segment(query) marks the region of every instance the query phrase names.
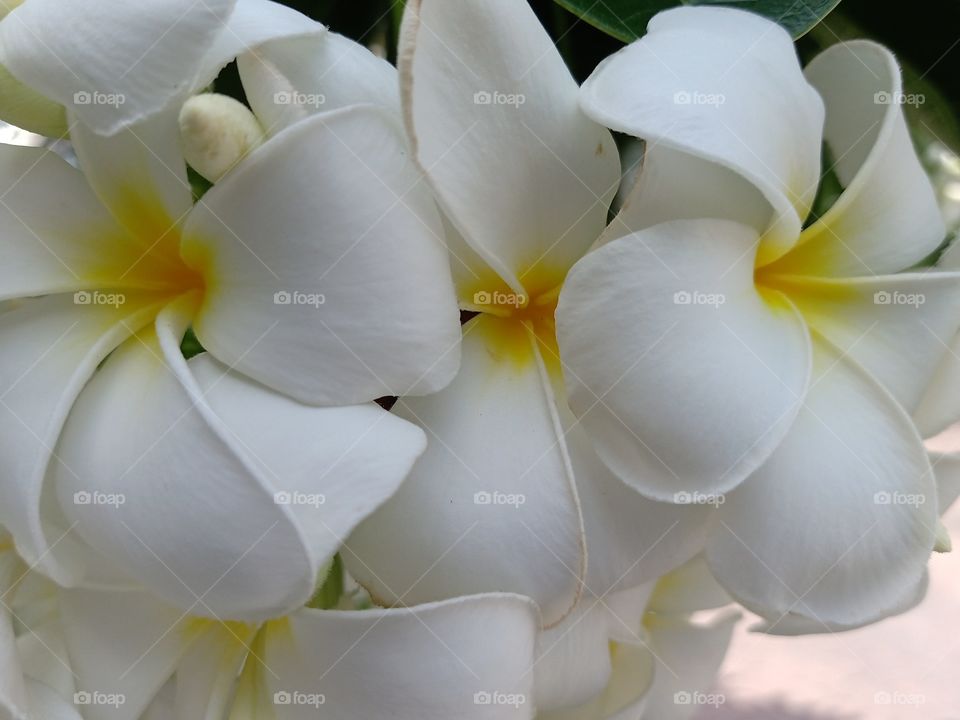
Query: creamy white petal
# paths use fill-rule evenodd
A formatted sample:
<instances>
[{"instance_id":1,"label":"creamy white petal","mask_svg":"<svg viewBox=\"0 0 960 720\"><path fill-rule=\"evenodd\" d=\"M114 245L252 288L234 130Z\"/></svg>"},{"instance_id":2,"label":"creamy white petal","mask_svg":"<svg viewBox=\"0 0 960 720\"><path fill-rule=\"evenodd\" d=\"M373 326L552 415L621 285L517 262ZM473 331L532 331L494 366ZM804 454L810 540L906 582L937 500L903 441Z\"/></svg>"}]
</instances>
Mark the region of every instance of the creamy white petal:
<instances>
[{"instance_id":1,"label":"creamy white petal","mask_svg":"<svg viewBox=\"0 0 960 720\"><path fill-rule=\"evenodd\" d=\"M391 394L420 394L437 390L450 382L458 367L459 318L437 210L407 155L402 136L388 115L373 107L343 109L301 122L265 143L204 196L185 226L184 255L205 276L206 294L194 326L201 343L219 360L274 389L313 404L352 404Z\"/></svg>"},{"instance_id":2,"label":"creamy white petal","mask_svg":"<svg viewBox=\"0 0 960 720\"><path fill-rule=\"evenodd\" d=\"M130 335L145 324L160 307L157 297L127 295L119 305L94 302L92 294L79 298L90 303L78 303L74 295L57 295L28 301L17 308L0 313L0 453L4 457L5 479L0 485L0 522L11 532L25 561L63 582L75 581L80 567L65 567L78 559L70 550L76 538L68 524L62 524L43 507L44 482L49 465L60 465L62 472L71 471L57 460L56 444L75 400L106 356Z\"/></svg>"},{"instance_id":3,"label":"creamy white petal","mask_svg":"<svg viewBox=\"0 0 960 720\"><path fill-rule=\"evenodd\" d=\"M680 8L659 13L649 24L647 35L603 61L582 87L582 105L588 114L607 127L687 152L730 168L754 183L774 208L773 221L758 254L761 264L779 257L794 244L815 196L820 172L821 138L824 114L823 102L803 76L790 35L773 22L753 14L727 8Z\"/></svg>"},{"instance_id":4,"label":"creamy white petal","mask_svg":"<svg viewBox=\"0 0 960 720\"><path fill-rule=\"evenodd\" d=\"M948 344L960 328L960 273L928 271L926 272L851 278L779 277L771 280L770 285L788 295L812 328L828 339L846 355L866 369L911 413L916 409L937 368L948 349Z\"/></svg>"},{"instance_id":5,"label":"creamy white petal","mask_svg":"<svg viewBox=\"0 0 960 720\"><path fill-rule=\"evenodd\" d=\"M50 100L18 80L4 66L0 65L0 118L14 126L51 138L65 138L68 132L65 110L62 106Z\"/></svg>"},{"instance_id":6,"label":"creamy white petal","mask_svg":"<svg viewBox=\"0 0 960 720\"><path fill-rule=\"evenodd\" d=\"M922 444L910 419L892 397L865 372L819 340L815 344L815 378L799 416L784 441L765 464L739 488L727 496L706 548L706 557L717 580L744 606L773 620L790 611L823 622L851 625L883 617L901 604L904 592L920 580L931 552L938 515L933 474Z\"/></svg>"},{"instance_id":7,"label":"creamy white petal","mask_svg":"<svg viewBox=\"0 0 960 720\"><path fill-rule=\"evenodd\" d=\"M102 701L83 705L84 720L138 720L174 671L196 633L185 613L161 602L146 592L102 592L86 590L70 590L62 593L61 600L64 633L72 667L77 676L77 693L99 693ZM114 705L105 702L105 696L122 696L123 702Z\"/></svg>"},{"instance_id":8,"label":"creamy white petal","mask_svg":"<svg viewBox=\"0 0 960 720\"><path fill-rule=\"evenodd\" d=\"M426 398L401 398L393 412L422 426L428 434L428 448L396 495L352 534L342 553L351 574L385 604L412 604L497 589L531 596L540 605L546 625L553 625L571 610L581 589L585 559L579 506L550 378L534 339L518 322L478 315L465 326L463 368L448 389Z\"/></svg>"},{"instance_id":9,"label":"creamy white petal","mask_svg":"<svg viewBox=\"0 0 960 720\"><path fill-rule=\"evenodd\" d=\"M546 274L554 285L560 282L566 269L597 239L605 224L607 211L619 183L619 159L611 135L579 111L577 87L558 51L528 4L518 0L467 1L419 0L407 4L398 62L405 119L412 146L441 205L466 240L515 291L530 293L552 289L538 286Z\"/></svg>"},{"instance_id":10,"label":"creamy white petal","mask_svg":"<svg viewBox=\"0 0 960 720\"><path fill-rule=\"evenodd\" d=\"M2 145L0 149L0 220L4 231L0 236L0 251L3 261L0 271L0 300L84 289L146 285L151 281L136 271L136 262L141 252L126 236L123 230L105 210L81 173L55 153L42 149Z\"/></svg>"},{"instance_id":11,"label":"creamy white petal","mask_svg":"<svg viewBox=\"0 0 960 720\"><path fill-rule=\"evenodd\" d=\"M648 610L661 614L684 614L715 609L731 604L733 600L719 585L713 577L703 556L697 557L660 579L651 597Z\"/></svg>"},{"instance_id":12,"label":"creamy white petal","mask_svg":"<svg viewBox=\"0 0 960 720\"><path fill-rule=\"evenodd\" d=\"M175 256L179 241L179 225L192 206L192 196L185 162L180 146L177 108L130 127L110 137L100 136L80 123L72 122L71 140L80 166L94 191L120 224L126 228L143 251L151 250L151 260L160 256Z\"/></svg>"},{"instance_id":13,"label":"creamy white petal","mask_svg":"<svg viewBox=\"0 0 960 720\"><path fill-rule=\"evenodd\" d=\"M703 705L724 702L711 689L728 648L734 627L740 616L735 612L729 612L703 624L694 624L682 617L659 616L650 618L648 625L655 662L654 679L653 684L645 698L643 718L651 720L685 720L701 710Z\"/></svg>"},{"instance_id":14,"label":"creamy white petal","mask_svg":"<svg viewBox=\"0 0 960 720\"><path fill-rule=\"evenodd\" d=\"M156 332L144 331L116 351L81 395L61 440L60 455L70 474L57 467L54 478L62 510L87 542L162 598L197 615L247 619L269 618L304 604L312 594L321 569L355 525L393 493L423 448L423 432L375 408L310 408L235 375L206 356L198 356L188 365L178 351L184 320L176 306L159 317Z\"/></svg>"},{"instance_id":15,"label":"creamy white petal","mask_svg":"<svg viewBox=\"0 0 960 720\"><path fill-rule=\"evenodd\" d=\"M914 419L923 438L930 438L938 434L960 419L960 333L948 343L923 395L913 414Z\"/></svg>"},{"instance_id":16,"label":"creamy white petal","mask_svg":"<svg viewBox=\"0 0 960 720\"><path fill-rule=\"evenodd\" d=\"M897 272L916 264L939 246L947 234L931 182L914 149L903 113L903 103L910 98L904 94L899 65L890 51L868 40L836 44L814 59L806 69L807 78L824 98L826 109L825 141L832 154L832 167L845 191L825 215L804 231L794 251L782 261L792 272L846 276Z\"/></svg>"},{"instance_id":17,"label":"creamy white petal","mask_svg":"<svg viewBox=\"0 0 960 720\"><path fill-rule=\"evenodd\" d=\"M703 502L736 486L768 457L784 436L803 399L809 376L809 340L802 320L790 303L777 293L759 294L753 280L757 235L751 228L726 221L701 220L666 223L614 241L587 255L571 271L561 293L557 314L557 330L570 405L590 436L601 460L622 479L651 498L680 503Z\"/></svg>"},{"instance_id":18,"label":"creamy white petal","mask_svg":"<svg viewBox=\"0 0 960 720\"><path fill-rule=\"evenodd\" d=\"M13 11L0 24L0 62L22 81L52 99L73 109L85 124L104 134L116 132L160 110L176 97L189 90L203 56L231 12L236 0L146 0L132 4L117 0L101 0L65 5L57 0L30 0ZM113 103L94 95L115 96Z\"/></svg>"},{"instance_id":19,"label":"creamy white petal","mask_svg":"<svg viewBox=\"0 0 960 720\"><path fill-rule=\"evenodd\" d=\"M655 225L674 220L708 218L731 220L755 228L758 233L763 233L771 221L772 208L756 187L741 175L725 166L656 141L645 142L641 165L633 185L625 197L622 207L603 233L601 244Z\"/></svg>"},{"instance_id":20,"label":"creamy white petal","mask_svg":"<svg viewBox=\"0 0 960 720\"><path fill-rule=\"evenodd\" d=\"M198 90L209 85L229 62L242 56L261 57L265 44L275 41L282 43L289 41L294 43L305 37L322 37L328 32L324 26L296 10L281 3L268 0L235 0L235 6L221 32L216 35L201 61L192 88Z\"/></svg>"},{"instance_id":21,"label":"creamy white petal","mask_svg":"<svg viewBox=\"0 0 960 720\"><path fill-rule=\"evenodd\" d=\"M533 717L533 657L538 618L535 606L528 599L511 595L491 594L460 598L404 609L374 609L362 611L324 611L304 609L274 626L268 626L264 667L260 673L270 692L277 720L309 720L320 715L331 720L352 720L359 718L413 717L423 720L448 720L454 717L472 720L528 719ZM322 704L292 703L294 693L322 698ZM292 700L283 705L284 693Z\"/></svg>"},{"instance_id":22,"label":"creamy white petal","mask_svg":"<svg viewBox=\"0 0 960 720\"><path fill-rule=\"evenodd\" d=\"M318 37L297 38L267 43L255 51L238 56L238 64L247 100L268 134L276 134L291 124L314 114L358 104L371 104L383 107L400 121L399 83L396 68L357 42L338 34L330 32Z\"/></svg>"},{"instance_id":23,"label":"creamy white petal","mask_svg":"<svg viewBox=\"0 0 960 720\"><path fill-rule=\"evenodd\" d=\"M587 597L558 625L539 634L537 643L536 676L536 705L540 713L584 704L603 691L609 682L612 671L611 662L608 610L602 601Z\"/></svg>"},{"instance_id":24,"label":"creamy white petal","mask_svg":"<svg viewBox=\"0 0 960 720\"><path fill-rule=\"evenodd\" d=\"M582 508L588 553L585 601L654 580L684 563L702 550L713 508L709 503L681 505L648 499L620 480L600 461L582 424L578 423L564 403L558 408L565 428L565 439L569 452Z\"/></svg>"}]
</instances>

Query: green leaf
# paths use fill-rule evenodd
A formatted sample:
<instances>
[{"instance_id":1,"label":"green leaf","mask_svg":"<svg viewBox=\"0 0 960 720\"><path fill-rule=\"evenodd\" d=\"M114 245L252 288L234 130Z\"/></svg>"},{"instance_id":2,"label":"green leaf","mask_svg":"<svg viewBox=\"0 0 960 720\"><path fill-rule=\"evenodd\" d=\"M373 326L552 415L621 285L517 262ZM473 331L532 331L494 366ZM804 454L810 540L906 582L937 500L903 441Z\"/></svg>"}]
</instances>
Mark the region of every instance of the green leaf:
<instances>
[{"instance_id":1,"label":"green leaf","mask_svg":"<svg viewBox=\"0 0 960 720\"><path fill-rule=\"evenodd\" d=\"M727 6L749 11L768 17L787 29L795 38L803 35L818 23L838 4L840 0L725 0L607 0L599 3L594 0L556 0L557 3L601 30L625 42L631 42L645 34L648 21L659 12L676 6Z\"/></svg>"},{"instance_id":2,"label":"green leaf","mask_svg":"<svg viewBox=\"0 0 960 720\"><path fill-rule=\"evenodd\" d=\"M184 337L181 343L181 351L185 359L189 359L205 351L201 343L200 343L191 327L187 329Z\"/></svg>"},{"instance_id":3,"label":"green leaf","mask_svg":"<svg viewBox=\"0 0 960 720\"><path fill-rule=\"evenodd\" d=\"M326 578L308 603L306 607L317 609L330 609L336 607L344 590L344 575L341 557L337 553L331 562Z\"/></svg>"}]
</instances>

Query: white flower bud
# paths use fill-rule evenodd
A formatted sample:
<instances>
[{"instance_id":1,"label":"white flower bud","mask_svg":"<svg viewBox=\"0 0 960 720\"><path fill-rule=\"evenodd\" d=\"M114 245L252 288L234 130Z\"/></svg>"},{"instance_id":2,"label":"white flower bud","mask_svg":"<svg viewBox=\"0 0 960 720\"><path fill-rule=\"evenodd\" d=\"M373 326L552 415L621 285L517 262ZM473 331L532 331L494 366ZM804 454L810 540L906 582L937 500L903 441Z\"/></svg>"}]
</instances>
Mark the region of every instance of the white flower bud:
<instances>
[{"instance_id":1,"label":"white flower bud","mask_svg":"<svg viewBox=\"0 0 960 720\"><path fill-rule=\"evenodd\" d=\"M184 105L180 113L179 122L183 148L186 160L198 173L211 182L216 182L247 154L263 142L265 133L254 115L245 105L229 97L212 92L191 97Z\"/></svg>"}]
</instances>

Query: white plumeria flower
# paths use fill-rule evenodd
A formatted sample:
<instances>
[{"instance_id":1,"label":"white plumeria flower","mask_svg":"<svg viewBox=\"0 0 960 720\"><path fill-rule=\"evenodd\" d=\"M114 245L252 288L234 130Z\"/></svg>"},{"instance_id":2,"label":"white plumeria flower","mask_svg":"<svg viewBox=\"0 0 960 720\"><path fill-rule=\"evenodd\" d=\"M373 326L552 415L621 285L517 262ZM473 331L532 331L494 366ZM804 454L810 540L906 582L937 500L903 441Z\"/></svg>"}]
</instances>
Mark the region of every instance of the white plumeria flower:
<instances>
[{"instance_id":1,"label":"white plumeria flower","mask_svg":"<svg viewBox=\"0 0 960 720\"><path fill-rule=\"evenodd\" d=\"M75 121L70 130L82 173L52 153L30 148L0 147L1 299L32 297L19 308L0 314L0 451L8 470L0 489L0 514L26 560L62 583L76 583L82 571L98 574L103 563L90 559L80 538L108 559L106 578L121 570L175 605L238 619L270 617L303 603L313 592L318 573L353 526L394 492L425 445L423 432L369 402L383 394L433 392L450 381L459 363L459 322L439 216L406 153L405 142L393 119L374 107L352 107L309 119L269 139L193 206L184 162L177 148L177 106L106 138ZM186 361L179 347L189 325L209 352ZM271 3L264 20L252 32L270 26ZM300 15L301 32L316 25Z\"/></svg>"},{"instance_id":2,"label":"white plumeria flower","mask_svg":"<svg viewBox=\"0 0 960 720\"><path fill-rule=\"evenodd\" d=\"M286 616L258 624L219 621L189 616L141 591L64 590L61 597L64 634L81 693L124 696L126 702L118 708L91 705L84 709L85 720L137 720L145 712L161 713L164 705L172 706L168 717L297 720L321 716L335 720L405 717L432 720L531 717L534 678L532 668L538 621L536 606L528 599L502 593L460 598L411 608L326 610L304 607Z\"/></svg>"},{"instance_id":3,"label":"white plumeria flower","mask_svg":"<svg viewBox=\"0 0 960 720\"><path fill-rule=\"evenodd\" d=\"M651 498L676 501L714 497L720 506L707 543L707 557L721 584L747 607L775 620L790 612L829 624L850 625L881 617L915 595L936 537L937 506L929 462L910 416L957 325L960 278L956 273L904 272L940 245L945 233L931 187L915 155L902 113L900 71L890 52L870 42L850 42L828 49L801 72L789 35L761 17L734 10L697 8L668 11L653 19L647 36L603 62L583 87L582 105L597 121L648 141L644 169L603 245L573 268L561 295L556 321L571 403L603 461L623 480ZM830 210L801 230L817 191L822 141L845 190Z\"/></svg>"},{"instance_id":4,"label":"white plumeria flower","mask_svg":"<svg viewBox=\"0 0 960 720\"><path fill-rule=\"evenodd\" d=\"M146 0L132 4L123 0L97 0L65 4L59 0L5 0L7 13L0 23L0 65L31 91L73 111L88 127L100 134L112 134L183 102L191 93L209 84L230 60L268 40L279 37L310 36L325 30L290 8L265 0ZM24 114L48 125L57 125L57 112L46 105Z\"/></svg>"},{"instance_id":5,"label":"white plumeria flower","mask_svg":"<svg viewBox=\"0 0 960 720\"><path fill-rule=\"evenodd\" d=\"M336 719L404 717L445 720L451 717L559 720L610 720L643 717L678 720L695 708L673 706L676 692L701 693L708 689L724 655L738 613L724 612L705 622L695 622L692 613L730 603L698 560L657 582L611 595L603 602L573 614L559 627L541 633L538 611L530 599L501 593L463 597L407 608L381 609L348 592L333 609L306 607L262 623L223 622L185 614L144 592L133 590L75 589L61 591L56 598L71 672L76 674L77 697L123 698L122 704L88 703L82 709L85 720L135 720L142 717L213 718L267 717L284 720L322 716Z\"/></svg>"},{"instance_id":6,"label":"white plumeria flower","mask_svg":"<svg viewBox=\"0 0 960 720\"><path fill-rule=\"evenodd\" d=\"M45 577L29 569L16 554L11 537L0 527L0 717L10 720L80 720L80 716L69 701L74 691L74 677L68 661L59 619L57 587Z\"/></svg>"},{"instance_id":7,"label":"white plumeria flower","mask_svg":"<svg viewBox=\"0 0 960 720\"><path fill-rule=\"evenodd\" d=\"M659 580L584 602L559 625L539 634L536 664L536 701L539 720L683 720L697 711L700 700L708 692L725 655L739 612L725 608L733 601L714 581L702 558L696 558ZM696 614L721 609L703 618Z\"/></svg>"},{"instance_id":8,"label":"white plumeria flower","mask_svg":"<svg viewBox=\"0 0 960 720\"><path fill-rule=\"evenodd\" d=\"M611 134L579 112L578 87L525 0L409 2L401 47L400 86L410 145L450 222L447 236L462 306L482 312L464 326L463 367L452 385L431 399L402 397L393 411L426 428L430 440L426 453L396 496L347 540L343 554L352 574L383 604L420 604L495 590L527 595L539 603L546 626L555 625L572 610L580 596L599 596L650 581L689 559L701 549L709 507L680 507L646 500L621 483L596 458L584 434L566 406L553 335L553 302L567 269L601 235L621 171ZM300 41L276 43L258 53L300 95L325 94L328 103L379 96L388 107L396 96L394 72L361 48L340 44L326 48ZM271 104L278 75L266 71L260 88L242 57L239 64L251 105L266 125L269 112L297 127L304 117ZM326 72L336 73L337 61L377 65L383 71L361 87L324 87Z\"/></svg>"}]
</instances>

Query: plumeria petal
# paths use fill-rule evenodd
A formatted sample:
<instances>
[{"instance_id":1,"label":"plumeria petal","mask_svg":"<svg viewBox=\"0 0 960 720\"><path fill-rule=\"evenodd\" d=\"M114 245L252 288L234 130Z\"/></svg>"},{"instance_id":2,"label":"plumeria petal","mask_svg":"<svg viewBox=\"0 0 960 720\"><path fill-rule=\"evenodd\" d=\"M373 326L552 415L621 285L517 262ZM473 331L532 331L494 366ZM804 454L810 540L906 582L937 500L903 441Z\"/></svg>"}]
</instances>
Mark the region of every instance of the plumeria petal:
<instances>
[{"instance_id":1,"label":"plumeria petal","mask_svg":"<svg viewBox=\"0 0 960 720\"><path fill-rule=\"evenodd\" d=\"M61 463L53 477L63 510L89 544L161 597L196 614L243 619L270 617L301 605L311 597L322 567L355 525L394 492L425 445L422 431L374 407L311 408L275 394L201 355L187 364L178 351L185 321L182 304L163 311L154 330L142 332L115 352L80 396L60 443ZM78 502L75 493L85 493L105 501Z\"/></svg>"},{"instance_id":2,"label":"plumeria petal","mask_svg":"<svg viewBox=\"0 0 960 720\"><path fill-rule=\"evenodd\" d=\"M37 681L28 679L27 688L30 700L30 718L43 718L43 720L84 720L75 707L48 686Z\"/></svg>"},{"instance_id":3,"label":"plumeria petal","mask_svg":"<svg viewBox=\"0 0 960 720\"><path fill-rule=\"evenodd\" d=\"M708 693L725 656L735 626L740 617L738 612L728 612L703 624L695 624L683 617L655 616L647 622L655 661L654 681L644 700L644 717L660 719L683 720L691 717L705 704L709 704L711 698ZM715 696L715 704L723 702Z\"/></svg>"},{"instance_id":4,"label":"plumeria petal","mask_svg":"<svg viewBox=\"0 0 960 720\"><path fill-rule=\"evenodd\" d=\"M123 230L103 208L80 172L53 152L34 148L2 146L0 150L0 221L3 227L0 244L3 261L0 271L0 300L85 289L150 284L135 268L141 251L132 245Z\"/></svg>"},{"instance_id":5,"label":"plumeria petal","mask_svg":"<svg viewBox=\"0 0 960 720\"><path fill-rule=\"evenodd\" d=\"M491 0L450 3L442 0L419 0L407 4L399 61L405 118L415 154L442 206L465 239L516 292L547 291L562 280L563 273L594 242L602 230L619 180L618 156L610 133L584 116L578 106L578 89L558 51L528 4L520 0Z\"/></svg>"},{"instance_id":6,"label":"plumeria petal","mask_svg":"<svg viewBox=\"0 0 960 720\"><path fill-rule=\"evenodd\" d=\"M821 139L824 113L822 100L803 76L790 35L774 23L754 14L726 8L680 8L659 13L650 23L645 36L602 62L582 87L582 104L587 114L608 127L711 160L739 173L759 187L774 209L774 218L757 258L763 263L777 258L793 245L816 194L820 169Z\"/></svg>"},{"instance_id":7,"label":"plumeria petal","mask_svg":"<svg viewBox=\"0 0 960 720\"><path fill-rule=\"evenodd\" d=\"M587 576L584 590L585 598L601 597L654 580L686 562L702 549L713 507L709 504L678 505L648 499L620 480L600 460L593 448L589 435L564 404L558 408L565 430L565 439L569 452L582 508L588 552Z\"/></svg>"},{"instance_id":8,"label":"plumeria petal","mask_svg":"<svg viewBox=\"0 0 960 720\"><path fill-rule=\"evenodd\" d=\"M62 106L50 100L18 80L4 66L0 65L0 118L14 126L51 138L65 138L68 134L68 129L65 110Z\"/></svg>"},{"instance_id":9,"label":"plumeria petal","mask_svg":"<svg viewBox=\"0 0 960 720\"><path fill-rule=\"evenodd\" d=\"M790 612L773 619L764 619L750 627L751 631L780 636L793 636L823 634L832 634L856 629L874 624L880 620L899 615L915 608L925 599L929 586L929 572L925 569L920 579L911 586L905 588L901 596L882 617L874 618L861 622L847 623L826 622L797 613Z\"/></svg>"},{"instance_id":10,"label":"plumeria petal","mask_svg":"<svg viewBox=\"0 0 960 720\"><path fill-rule=\"evenodd\" d=\"M884 616L901 603L906 589L913 588L921 578L934 543L937 513L933 475L923 446L910 419L890 395L854 363L848 362L822 341L815 342L815 377L804 406L788 435L767 462L742 486L727 496L705 552L717 580L744 606L774 621L790 611L826 623L851 625Z\"/></svg>"},{"instance_id":11,"label":"plumeria petal","mask_svg":"<svg viewBox=\"0 0 960 720\"><path fill-rule=\"evenodd\" d=\"M617 215L604 231L599 244L672 220L710 218L731 220L753 227L760 233L769 225L772 211L771 206L753 184L741 175L725 166L658 142L648 142L645 146L639 171Z\"/></svg>"},{"instance_id":12,"label":"plumeria petal","mask_svg":"<svg viewBox=\"0 0 960 720\"><path fill-rule=\"evenodd\" d=\"M660 614L685 614L721 608L732 603L733 599L729 595L714 579L703 556L698 556L659 580L647 606L648 611Z\"/></svg>"},{"instance_id":13,"label":"plumeria petal","mask_svg":"<svg viewBox=\"0 0 960 720\"><path fill-rule=\"evenodd\" d=\"M78 395L103 359L122 341L146 323L159 308L160 298L145 296L116 296L117 304L77 304L73 295L58 295L25 301L20 307L0 313L0 334L5 339L0 347L0 448L5 464L5 481L0 484L0 522L13 534L19 551L29 563L67 583L81 569L64 567L60 560L71 563L78 558L68 552L75 539L68 525L58 527L54 516L42 511L45 473L59 453L55 449L60 432Z\"/></svg>"},{"instance_id":14,"label":"plumeria petal","mask_svg":"<svg viewBox=\"0 0 960 720\"><path fill-rule=\"evenodd\" d=\"M102 202L139 243L145 254L149 249L155 257L161 250L171 255L178 249L179 234L177 227L193 205L186 166L179 144L179 128L175 114L164 113L109 137L100 136L81 124L75 122L71 138L81 168L87 180Z\"/></svg>"},{"instance_id":15,"label":"plumeria petal","mask_svg":"<svg viewBox=\"0 0 960 720\"><path fill-rule=\"evenodd\" d=\"M547 626L557 622L572 609L580 589L585 559L579 507L552 387L535 339L516 322L478 315L465 326L463 368L447 390L425 398L401 398L393 412L422 426L428 433L429 447L397 494L350 537L343 552L350 573L383 602L412 604L496 589L530 595L540 606ZM411 521L416 517L430 518L429 522Z\"/></svg>"},{"instance_id":16,"label":"plumeria petal","mask_svg":"<svg viewBox=\"0 0 960 720\"><path fill-rule=\"evenodd\" d=\"M868 370L910 413L915 410L951 340L960 328L960 273L931 271L927 272L857 278L777 277L771 284L788 295L811 327L829 340L847 356Z\"/></svg>"},{"instance_id":17,"label":"plumeria petal","mask_svg":"<svg viewBox=\"0 0 960 720\"><path fill-rule=\"evenodd\" d=\"M947 512L957 500L960 495L960 455L952 454L931 453L931 463L935 471L937 487L938 507L941 516Z\"/></svg>"},{"instance_id":18,"label":"plumeria petal","mask_svg":"<svg viewBox=\"0 0 960 720\"><path fill-rule=\"evenodd\" d=\"M843 276L898 272L917 263L938 247L947 234L933 188L914 149L903 113L904 96L900 70L891 51L867 40L834 45L812 61L805 71L808 79L824 98L826 109L825 141L832 155L832 168L845 190L827 213L803 232L797 247L782 263L789 272Z\"/></svg>"},{"instance_id":19,"label":"plumeria petal","mask_svg":"<svg viewBox=\"0 0 960 720\"><path fill-rule=\"evenodd\" d=\"M341 35L331 32L319 37L287 39L265 44L254 52L239 55L238 64L247 100L268 134L276 134L293 123L314 114L358 104L378 105L400 118L399 82L396 69L362 45Z\"/></svg>"},{"instance_id":20,"label":"plumeria petal","mask_svg":"<svg viewBox=\"0 0 960 720\"><path fill-rule=\"evenodd\" d=\"M197 633L181 610L165 604L148 593L133 591L102 592L91 590L72 590L63 592L60 599L63 627L72 667L76 675L78 692L97 693L122 697L124 701L115 706L103 702L84 705L85 720L137 720L173 673Z\"/></svg>"},{"instance_id":21,"label":"plumeria petal","mask_svg":"<svg viewBox=\"0 0 960 720\"><path fill-rule=\"evenodd\" d=\"M753 283L753 264L757 241L756 232L728 221L701 220L666 223L614 241L587 255L570 273L562 291L557 312L557 332L571 408L581 418L601 460L622 479L652 498L670 502L689 502L734 488L769 456L783 438L802 401L809 375L809 340L800 316L778 293L760 295Z\"/></svg>"},{"instance_id":22,"label":"plumeria petal","mask_svg":"<svg viewBox=\"0 0 960 720\"><path fill-rule=\"evenodd\" d=\"M103 134L116 132L160 110L176 97L191 89L200 61L232 11L236 0L148 0L129 4L119 0L96 0L66 6L57 0L31 0L18 7L0 22L0 62L23 82L61 104L71 107L86 124ZM115 96L116 102L94 101L95 96Z\"/></svg>"},{"instance_id":23,"label":"plumeria petal","mask_svg":"<svg viewBox=\"0 0 960 720\"><path fill-rule=\"evenodd\" d=\"M912 416L922 437L930 438L945 430L960 419L960 335L956 335L947 345L939 363L931 376L927 387Z\"/></svg>"},{"instance_id":24,"label":"plumeria petal","mask_svg":"<svg viewBox=\"0 0 960 720\"><path fill-rule=\"evenodd\" d=\"M269 626L260 674L275 701L278 693L299 693L323 697L321 713L331 720L415 715L423 720L475 719L531 719L535 713L533 702L533 663L535 638L539 620L534 604L525 598L501 593L459 598L405 609L373 609L362 611L323 611L306 609L296 613L277 627ZM277 720L306 720L317 716L317 706L293 704L273 704Z\"/></svg>"},{"instance_id":25,"label":"plumeria petal","mask_svg":"<svg viewBox=\"0 0 960 720\"><path fill-rule=\"evenodd\" d=\"M609 682L612 671L610 651L609 613L602 601L587 598L558 625L541 633L538 638L536 669L536 706L542 712L584 704L603 691Z\"/></svg>"},{"instance_id":26,"label":"plumeria petal","mask_svg":"<svg viewBox=\"0 0 960 720\"><path fill-rule=\"evenodd\" d=\"M208 86L228 63L241 56L259 57L264 45L273 41L296 42L305 37L323 37L328 32L324 26L292 8L281 3L268 0L235 0L235 6L222 30L218 33L199 64L198 76L193 83L194 90Z\"/></svg>"},{"instance_id":27,"label":"plumeria petal","mask_svg":"<svg viewBox=\"0 0 960 720\"><path fill-rule=\"evenodd\" d=\"M459 359L459 319L437 211L408 158L395 122L377 108L349 108L306 120L269 140L209 192L186 221L184 255L204 275L207 293L194 325L199 341L218 359L268 386L304 401L319 404L351 404L391 394L422 394L445 386L455 374Z\"/></svg>"}]
</instances>

